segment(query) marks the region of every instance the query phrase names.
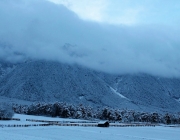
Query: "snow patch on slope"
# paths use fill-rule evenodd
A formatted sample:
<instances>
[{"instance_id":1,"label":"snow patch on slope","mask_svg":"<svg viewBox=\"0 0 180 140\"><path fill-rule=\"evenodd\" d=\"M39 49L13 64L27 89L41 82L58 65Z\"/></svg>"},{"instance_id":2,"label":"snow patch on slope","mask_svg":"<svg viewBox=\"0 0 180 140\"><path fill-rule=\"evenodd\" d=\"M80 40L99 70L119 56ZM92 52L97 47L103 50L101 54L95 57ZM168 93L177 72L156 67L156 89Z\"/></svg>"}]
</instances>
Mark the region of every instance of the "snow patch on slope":
<instances>
[{"instance_id":1,"label":"snow patch on slope","mask_svg":"<svg viewBox=\"0 0 180 140\"><path fill-rule=\"evenodd\" d=\"M84 99L84 96L79 96L80 101L81 100Z\"/></svg>"},{"instance_id":2,"label":"snow patch on slope","mask_svg":"<svg viewBox=\"0 0 180 140\"><path fill-rule=\"evenodd\" d=\"M175 100L178 101L180 104L180 98L178 99Z\"/></svg>"},{"instance_id":3,"label":"snow patch on slope","mask_svg":"<svg viewBox=\"0 0 180 140\"><path fill-rule=\"evenodd\" d=\"M125 100L131 101L129 99L118 92L114 89L115 88L110 87L111 91L122 98L127 99Z\"/></svg>"}]
</instances>

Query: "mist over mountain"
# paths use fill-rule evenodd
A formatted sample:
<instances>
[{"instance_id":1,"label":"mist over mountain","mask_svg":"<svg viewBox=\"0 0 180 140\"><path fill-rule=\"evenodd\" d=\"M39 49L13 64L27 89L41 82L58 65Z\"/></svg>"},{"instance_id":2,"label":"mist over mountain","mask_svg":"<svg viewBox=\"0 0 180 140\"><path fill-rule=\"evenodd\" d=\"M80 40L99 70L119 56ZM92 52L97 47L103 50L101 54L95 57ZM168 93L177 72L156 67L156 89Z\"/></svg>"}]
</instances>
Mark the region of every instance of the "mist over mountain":
<instances>
[{"instance_id":1,"label":"mist over mountain","mask_svg":"<svg viewBox=\"0 0 180 140\"><path fill-rule=\"evenodd\" d=\"M9 0L7 1L0 1L0 46L7 46L5 48L0 47L0 57L7 60L14 61L19 61L25 59L25 57L33 59L38 59L53 60L65 63L74 63L105 72L119 74L147 73L155 76L172 77L180 77L180 48L179 50L180 40L179 29L170 26L148 25L136 25L132 26L120 25L113 25L102 23L98 23L91 21L86 21L81 19L73 12L62 5L58 5L44 0L40 1L32 0L27 1L19 0ZM70 44L68 49L64 49L64 44ZM13 55L17 52L24 55Z\"/></svg>"}]
</instances>

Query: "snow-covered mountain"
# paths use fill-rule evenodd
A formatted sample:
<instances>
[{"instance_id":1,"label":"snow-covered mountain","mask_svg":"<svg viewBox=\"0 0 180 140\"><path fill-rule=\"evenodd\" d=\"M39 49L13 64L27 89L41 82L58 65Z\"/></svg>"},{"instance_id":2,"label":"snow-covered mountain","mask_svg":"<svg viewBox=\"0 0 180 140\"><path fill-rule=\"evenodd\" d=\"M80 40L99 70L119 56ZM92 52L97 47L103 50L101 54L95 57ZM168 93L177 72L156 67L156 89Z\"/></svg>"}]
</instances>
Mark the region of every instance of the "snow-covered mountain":
<instances>
[{"instance_id":1,"label":"snow-covered mountain","mask_svg":"<svg viewBox=\"0 0 180 140\"><path fill-rule=\"evenodd\" d=\"M103 106L108 106L116 108L123 108L148 111L170 111L175 112L180 111L180 79L168 78L163 78L151 76L146 74L132 75L115 75L98 72L92 70L81 66L69 64L65 64L57 62L51 61L37 61L31 61L17 64L12 67L12 64L7 62L0 62L1 75L0 82L0 97L30 101L43 101L48 102L61 101L74 104L79 104L90 105L94 107Z\"/></svg>"},{"instance_id":2,"label":"snow-covered mountain","mask_svg":"<svg viewBox=\"0 0 180 140\"><path fill-rule=\"evenodd\" d=\"M180 102L180 79L174 78L167 78L157 77L145 74L131 75L124 75L114 76L110 75L100 74L101 79L102 79L107 83L113 87L114 87L115 91L122 94L124 96L130 100L134 103L140 106L145 106L149 109L151 108L155 108L158 110L167 110L169 111L180 110L179 106Z\"/></svg>"},{"instance_id":3,"label":"snow-covered mountain","mask_svg":"<svg viewBox=\"0 0 180 140\"><path fill-rule=\"evenodd\" d=\"M0 78L1 78L7 74L12 71L15 66L15 64L9 63L8 63L5 61L1 60L0 63Z\"/></svg>"}]
</instances>

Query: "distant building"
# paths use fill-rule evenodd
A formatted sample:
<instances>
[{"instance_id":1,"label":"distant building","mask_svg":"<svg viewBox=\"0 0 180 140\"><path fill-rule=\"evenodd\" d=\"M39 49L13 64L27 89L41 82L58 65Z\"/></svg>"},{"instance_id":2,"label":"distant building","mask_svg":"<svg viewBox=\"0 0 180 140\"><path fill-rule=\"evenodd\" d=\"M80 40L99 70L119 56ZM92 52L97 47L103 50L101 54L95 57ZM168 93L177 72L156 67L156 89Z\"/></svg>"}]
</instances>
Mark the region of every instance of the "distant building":
<instances>
[{"instance_id":1,"label":"distant building","mask_svg":"<svg viewBox=\"0 0 180 140\"><path fill-rule=\"evenodd\" d=\"M107 121L101 121L98 123L98 127L109 127L109 122Z\"/></svg>"}]
</instances>

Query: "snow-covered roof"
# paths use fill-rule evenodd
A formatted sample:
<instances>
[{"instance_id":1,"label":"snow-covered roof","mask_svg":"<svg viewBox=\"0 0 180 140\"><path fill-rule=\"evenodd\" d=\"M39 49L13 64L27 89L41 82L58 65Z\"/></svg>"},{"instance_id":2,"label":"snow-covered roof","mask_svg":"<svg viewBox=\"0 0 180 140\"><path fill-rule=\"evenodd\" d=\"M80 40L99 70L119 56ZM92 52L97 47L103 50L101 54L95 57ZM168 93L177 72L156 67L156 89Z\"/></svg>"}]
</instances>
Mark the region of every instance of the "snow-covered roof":
<instances>
[{"instance_id":1,"label":"snow-covered roof","mask_svg":"<svg viewBox=\"0 0 180 140\"><path fill-rule=\"evenodd\" d=\"M98 122L98 124L102 124L109 123L108 121L102 121Z\"/></svg>"}]
</instances>

